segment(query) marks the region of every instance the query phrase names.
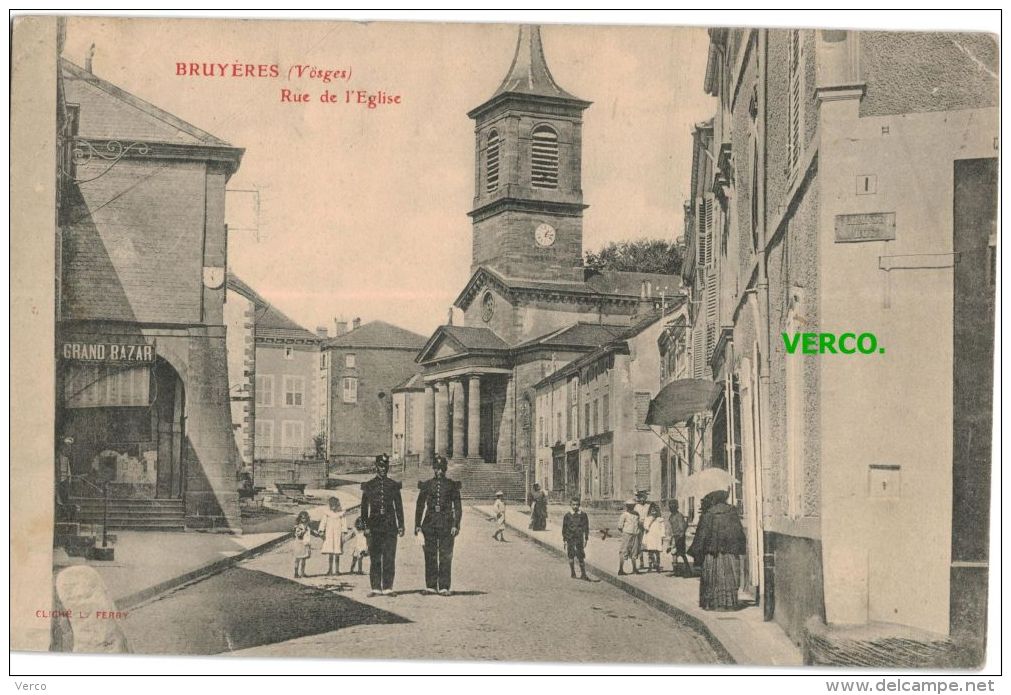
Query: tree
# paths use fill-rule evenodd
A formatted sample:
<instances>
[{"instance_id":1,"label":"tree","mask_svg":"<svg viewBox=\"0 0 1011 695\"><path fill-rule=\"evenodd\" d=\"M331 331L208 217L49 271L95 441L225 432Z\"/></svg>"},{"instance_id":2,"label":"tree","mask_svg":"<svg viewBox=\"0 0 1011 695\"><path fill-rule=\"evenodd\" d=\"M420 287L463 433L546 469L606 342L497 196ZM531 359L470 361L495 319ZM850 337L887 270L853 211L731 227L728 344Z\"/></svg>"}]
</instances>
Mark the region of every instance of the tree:
<instances>
[{"instance_id":1,"label":"tree","mask_svg":"<svg viewBox=\"0 0 1011 695\"><path fill-rule=\"evenodd\" d=\"M683 248L675 242L658 239L643 238L638 240L611 242L596 252L586 251L584 262L586 266L601 270L671 274L680 276L683 257Z\"/></svg>"}]
</instances>

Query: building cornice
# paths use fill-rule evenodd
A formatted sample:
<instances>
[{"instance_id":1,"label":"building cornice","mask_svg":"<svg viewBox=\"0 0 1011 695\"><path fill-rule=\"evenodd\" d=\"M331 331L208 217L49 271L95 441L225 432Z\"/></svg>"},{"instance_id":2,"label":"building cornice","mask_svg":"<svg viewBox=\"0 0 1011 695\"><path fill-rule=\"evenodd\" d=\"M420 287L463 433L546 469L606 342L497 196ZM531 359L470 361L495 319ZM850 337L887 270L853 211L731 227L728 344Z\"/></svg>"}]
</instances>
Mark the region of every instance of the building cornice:
<instances>
[{"instance_id":1,"label":"building cornice","mask_svg":"<svg viewBox=\"0 0 1011 695\"><path fill-rule=\"evenodd\" d=\"M499 214L505 211L513 211L535 213L546 213L577 218L589 205L581 203L546 200L538 200L509 195L505 195L475 208L468 213L474 222L479 222Z\"/></svg>"}]
</instances>

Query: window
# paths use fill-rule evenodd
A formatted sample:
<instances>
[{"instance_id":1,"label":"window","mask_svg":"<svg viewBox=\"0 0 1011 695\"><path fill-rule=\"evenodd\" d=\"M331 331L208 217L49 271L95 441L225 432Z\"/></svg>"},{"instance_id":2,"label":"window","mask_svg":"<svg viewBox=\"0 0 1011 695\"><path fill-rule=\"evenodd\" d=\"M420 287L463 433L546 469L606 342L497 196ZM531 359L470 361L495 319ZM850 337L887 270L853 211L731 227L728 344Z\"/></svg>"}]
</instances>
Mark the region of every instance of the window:
<instances>
[{"instance_id":1,"label":"window","mask_svg":"<svg viewBox=\"0 0 1011 695\"><path fill-rule=\"evenodd\" d=\"M539 446L544 446L544 436L543 432L544 428L544 420L543 416L539 416L537 424L537 430L536 439Z\"/></svg>"},{"instance_id":2,"label":"window","mask_svg":"<svg viewBox=\"0 0 1011 695\"><path fill-rule=\"evenodd\" d=\"M562 437L562 415L560 412L556 414L556 423L557 427L556 432L556 441L560 441Z\"/></svg>"},{"instance_id":3,"label":"window","mask_svg":"<svg viewBox=\"0 0 1011 695\"><path fill-rule=\"evenodd\" d=\"M569 410L567 434L570 441L578 439L578 388L578 379L574 378L569 381L569 392L568 396L569 402Z\"/></svg>"},{"instance_id":4,"label":"window","mask_svg":"<svg viewBox=\"0 0 1011 695\"><path fill-rule=\"evenodd\" d=\"M651 491L651 469L650 456L647 454L637 454L635 458L635 487L638 492L640 490Z\"/></svg>"},{"instance_id":5,"label":"window","mask_svg":"<svg viewBox=\"0 0 1011 695\"><path fill-rule=\"evenodd\" d=\"M606 454L601 457L601 470L600 497L610 497L613 493L613 472L610 461L610 456Z\"/></svg>"},{"instance_id":6,"label":"window","mask_svg":"<svg viewBox=\"0 0 1011 695\"><path fill-rule=\"evenodd\" d=\"M486 148L486 190L490 192L498 189L499 177L500 143L499 135L496 130L489 131Z\"/></svg>"},{"instance_id":7,"label":"window","mask_svg":"<svg viewBox=\"0 0 1011 695\"><path fill-rule=\"evenodd\" d=\"M752 249L757 252L759 245L759 209L758 200L759 196L758 183L758 156L757 149L756 134L753 132L750 136L751 139L749 148L751 161L751 176L748 186L748 195L750 196L751 208Z\"/></svg>"},{"instance_id":8,"label":"window","mask_svg":"<svg viewBox=\"0 0 1011 695\"><path fill-rule=\"evenodd\" d=\"M599 423L599 399L594 399L593 404L593 434L597 434L600 432Z\"/></svg>"},{"instance_id":9,"label":"window","mask_svg":"<svg viewBox=\"0 0 1011 695\"><path fill-rule=\"evenodd\" d=\"M788 172L792 175L795 171L798 164L803 147L802 139L803 131L803 117L801 101L803 97L803 44L800 30L791 30L789 41L789 55L788 70L789 78L788 113L788 131L787 135L788 151Z\"/></svg>"},{"instance_id":10,"label":"window","mask_svg":"<svg viewBox=\"0 0 1011 695\"><path fill-rule=\"evenodd\" d=\"M649 425L645 424L651 399L649 392L636 392L634 395L634 408L636 429L649 429Z\"/></svg>"},{"instance_id":11,"label":"window","mask_svg":"<svg viewBox=\"0 0 1011 695\"><path fill-rule=\"evenodd\" d=\"M284 403L286 407L300 407L304 405L305 379L300 376L284 376L284 383L285 399Z\"/></svg>"},{"instance_id":12,"label":"window","mask_svg":"<svg viewBox=\"0 0 1011 695\"><path fill-rule=\"evenodd\" d=\"M268 448L273 446L273 420L256 418L255 423L255 445L257 448L264 447Z\"/></svg>"},{"instance_id":13,"label":"window","mask_svg":"<svg viewBox=\"0 0 1011 695\"><path fill-rule=\"evenodd\" d=\"M284 347L284 358L287 360L294 360L294 349L291 347Z\"/></svg>"},{"instance_id":14,"label":"window","mask_svg":"<svg viewBox=\"0 0 1011 695\"><path fill-rule=\"evenodd\" d=\"M586 403L585 406L584 423L583 436L586 437L590 436L592 433L590 426L591 423L590 418L591 407L590 403Z\"/></svg>"},{"instance_id":15,"label":"window","mask_svg":"<svg viewBox=\"0 0 1011 695\"><path fill-rule=\"evenodd\" d=\"M550 127L542 125L535 127L532 134L531 151L531 185L536 188L553 189L558 189L559 150L557 133Z\"/></svg>"},{"instance_id":16,"label":"window","mask_svg":"<svg viewBox=\"0 0 1011 695\"><path fill-rule=\"evenodd\" d=\"M257 375L255 384L256 394L255 404L258 406L272 407L274 403L273 393L274 385L274 380L273 375Z\"/></svg>"},{"instance_id":17,"label":"window","mask_svg":"<svg viewBox=\"0 0 1011 695\"><path fill-rule=\"evenodd\" d=\"M602 397L602 431L606 432L611 430L610 420L609 395L605 393Z\"/></svg>"},{"instance_id":18,"label":"window","mask_svg":"<svg viewBox=\"0 0 1011 695\"><path fill-rule=\"evenodd\" d=\"M286 420L282 422L281 446L288 448L301 448L304 443L304 423L301 421L292 421Z\"/></svg>"},{"instance_id":19,"label":"window","mask_svg":"<svg viewBox=\"0 0 1011 695\"><path fill-rule=\"evenodd\" d=\"M342 399L344 403L357 403L358 397L358 379L354 377L344 377L342 381L343 390L342 393Z\"/></svg>"},{"instance_id":20,"label":"window","mask_svg":"<svg viewBox=\"0 0 1011 695\"><path fill-rule=\"evenodd\" d=\"M356 354L345 354L345 368L351 369L356 367Z\"/></svg>"},{"instance_id":21,"label":"window","mask_svg":"<svg viewBox=\"0 0 1011 695\"><path fill-rule=\"evenodd\" d=\"M325 352L320 354L320 367L321 369L325 369L327 365L327 356Z\"/></svg>"}]
</instances>

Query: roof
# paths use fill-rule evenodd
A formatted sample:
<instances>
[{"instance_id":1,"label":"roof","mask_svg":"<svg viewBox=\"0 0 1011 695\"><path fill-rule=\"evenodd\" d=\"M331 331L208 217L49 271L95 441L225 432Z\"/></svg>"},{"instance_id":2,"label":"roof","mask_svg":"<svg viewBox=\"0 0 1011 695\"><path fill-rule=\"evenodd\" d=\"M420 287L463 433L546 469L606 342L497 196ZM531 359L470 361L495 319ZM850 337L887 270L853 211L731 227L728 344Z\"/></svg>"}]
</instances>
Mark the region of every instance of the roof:
<instances>
[{"instance_id":1,"label":"roof","mask_svg":"<svg viewBox=\"0 0 1011 695\"><path fill-rule=\"evenodd\" d=\"M488 266L479 266L474 272L469 281L454 303L458 307L465 308L476 291L483 283L490 280L508 290L557 293L568 295L596 295L611 299L625 300L640 298L647 288L653 298L658 298L665 287L668 297L680 292L682 285L681 277L677 275L620 271L600 271L590 268L583 268L583 280L563 280L557 281L507 277Z\"/></svg>"},{"instance_id":2,"label":"roof","mask_svg":"<svg viewBox=\"0 0 1011 695\"><path fill-rule=\"evenodd\" d=\"M417 372L407 379L401 382L392 389L391 392L414 391L423 391L425 387L422 375Z\"/></svg>"},{"instance_id":3,"label":"roof","mask_svg":"<svg viewBox=\"0 0 1011 695\"><path fill-rule=\"evenodd\" d=\"M388 323L379 320L370 322L341 335L324 341L322 347L327 348L350 347L348 348L379 348L419 350L426 342L426 338L418 334Z\"/></svg>"},{"instance_id":4,"label":"roof","mask_svg":"<svg viewBox=\"0 0 1011 695\"><path fill-rule=\"evenodd\" d=\"M448 325L442 327L443 332L455 339L464 347L468 349L508 349L508 344L487 327L469 327Z\"/></svg>"},{"instance_id":5,"label":"roof","mask_svg":"<svg viewBox=\"0 0 1011 695\"><path fill-rule=\"evenodd\" d=\"M516 345L516 349L535 347L567 346L586 347L595 347L615 339L629 328L625 326L606 324L598 324L580 322L551 332Z\"/></svg>"},{"instance_id":6,"label":"roof","mask_svg":"<svg viewBox=\"0 0 1011 695\"><path fill-rule=\"evenodd\" d=\"M126 91L100 78L65 59L61 59L66 103L81 105L78 133L82 138L121 140L232 148L229 143Z\"/></svg>"},{"instance_id":7,"label":"roof","mask_svg":"<svg viewBox=\"0 0 1011 695\"><path fill-rule=\"evenodd\" d=\"M513 59L505 78L492 96L485 102L471 111L468 116L476 118L495 104L514 96L525 97L574 107L581 110L587 108L591 102L582 100L561 88L554 79L549 69L544 54L539 25L521 25Z\"/></svg>"},{"instance_id":8,"label":"roof","mask_svg":"<svg viewBox=\"0 0 1011 695\"><path fill-rule=\"evenodd\" d=\"M562 89L555 81L545 60L539 25L521 25L513 61L505 78L492 97L505 93L531 94L569 99L577 99L573 95Z\"/></svg>"},{"instance_id":9,"label":"roof","mask_svg":"<svg viewBox=\"0 0 1011 695\"><path fill-rule=\"evenodd\" d=\"M313 342L317 342L321 339L314 333L306 329L279 310L234 273L229 271L226 278L227 288L244 296L254 304L256 311L254 322L254 334L256 338L287 339L293 339Z\"/></svg>"},{"instance_id":10,"label":"roof","mask_svg":"<svg viewBox=\"0 0 1011 695\"><path fill-rule=\"evenodd\" d=\"M585 355L570 362L535 384L534 389L559 378L567 376L577 372L583 367L595 361L605 355L615 352L624 352L628 350L627 341L635 337L651 326L658 322L661 318L661 311L651 311L635 324L629 327L623 327L621 331L616 334L612 340L602 344Z\"/></svg>"}]
</instances>

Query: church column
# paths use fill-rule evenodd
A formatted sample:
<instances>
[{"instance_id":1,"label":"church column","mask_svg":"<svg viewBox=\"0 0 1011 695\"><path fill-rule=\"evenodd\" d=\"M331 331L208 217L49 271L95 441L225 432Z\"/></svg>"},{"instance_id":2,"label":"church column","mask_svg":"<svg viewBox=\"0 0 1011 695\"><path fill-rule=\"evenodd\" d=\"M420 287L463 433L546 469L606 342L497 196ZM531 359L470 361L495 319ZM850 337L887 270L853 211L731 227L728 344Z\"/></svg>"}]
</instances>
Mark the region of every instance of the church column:
<instances>
[{"instance_id":1,"label":"church column","mask_svg":"<svg viewBox=\"0 0 1011 695\"><path fill-rule=\"evenodd\" d=\"M450 382L453 403L452 430L452 450L454 458L463 458L464 454L464 441L466 414L464 399L464 389L462 380L457 379Z\"/></svg>"},{"instance_id":2,"label":"church column","mask_svg":"<svg viewBox=\"0 0 1011 695\"><path fill-rule=\"evenodd\" d=\"M425 386L423 399L424 417L424 429L423 460L420 462L422 467L430 465L435 449L435 439L436 425L435 421L436 405L435 387L431 384Z\"/></svg>"},{"instance_id":3,"label":"church column","mask_svg":"<svg viewBox=\"0 0 1011 695\"><path fill-rule=\"evenodd\" d=\"M476 375L471 375L468 380L468 412L467 435L467 458L476 459L480 457L479 447L480 435L480 377Z\"/></svg>"},{"instance_id":4,"label":"church column","mask_svg":"<svg viewBox=\"0 0 1011 695\"><path fill-rule=\"evenodd\" d=\"M446 456L449 441L448 432L449 409L448 386L447 382L443 381L435 382L435 401L434 422L435 426L434 439L434 450L436 454Z\"/></svg>"}]
</instances>

